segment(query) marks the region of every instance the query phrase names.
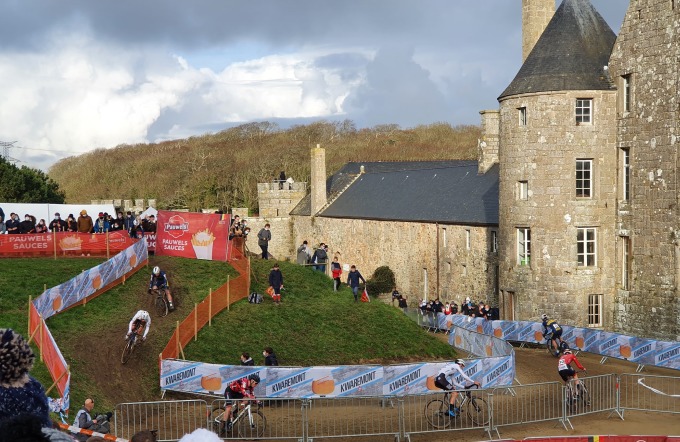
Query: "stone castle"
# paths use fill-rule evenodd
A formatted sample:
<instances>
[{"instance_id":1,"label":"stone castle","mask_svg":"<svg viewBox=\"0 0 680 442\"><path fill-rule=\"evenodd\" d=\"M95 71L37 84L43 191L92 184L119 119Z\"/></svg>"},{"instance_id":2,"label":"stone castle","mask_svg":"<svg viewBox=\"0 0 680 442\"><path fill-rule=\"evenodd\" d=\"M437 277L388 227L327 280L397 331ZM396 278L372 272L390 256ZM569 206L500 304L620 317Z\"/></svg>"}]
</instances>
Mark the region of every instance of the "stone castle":
<instances>
[{"instance_id":1,"label":"stone castle","mask_svg":"<svg viewBox=\"0 0 680 442\"><path fill-rule=\"evenodd\" d=\"M410 300L439 297L460 303L466 296L500 307L502 319L536 319L544 312L566 323L665 339L680 339L680 183L678 159L680 100L680 0L631 0L618 37L588 0L564 0L556 10L554 0L522 0L523 63L517 75L499 97L499 109L481 111L483 133L477 162L453 161L414 163L351 163L327 178L323 147L311 150L312 174L309 193L304 182L281 190L277 184L262 184L258 187L262 218L250 223L254 229L266 220L273 225L272 253L278 258L294 258L296 246L306 239L311 243L326 242L343 263L356 264L366 277L379 265L389 265L396 273L399 288Z\"/></svg>"}]
</instances>

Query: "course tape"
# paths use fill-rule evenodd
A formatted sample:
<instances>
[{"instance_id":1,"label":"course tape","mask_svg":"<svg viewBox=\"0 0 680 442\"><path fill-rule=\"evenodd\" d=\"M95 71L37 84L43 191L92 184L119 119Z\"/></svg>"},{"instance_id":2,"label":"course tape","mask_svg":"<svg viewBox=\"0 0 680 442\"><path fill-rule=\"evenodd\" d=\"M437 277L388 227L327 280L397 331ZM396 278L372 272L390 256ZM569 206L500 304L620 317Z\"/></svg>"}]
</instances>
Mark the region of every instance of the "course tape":
<instances>
[{"instance_id":1,"label":"course tape","mask_svg":"<svg viewBox=\"0 0 680 442\"><path fill-rule=\"evenodd\" d=\"M680 396L680 395L667 394L659 390L649 386L644 383L644 378L640 378L639 380L638 378L638 384L646 388L655 393L666 396L670 397L679 398Z\"/></svg>"},{"instance_id":2,"label":"course tape","mask_svg":"<svg viewBox=\"0 0 680 442\"><path fill-rule=\"evenodd\" d=\"M74 434L78 433L83 434L90 436L96 436L101 437L106 440L118 442L128 442L128 439L119 438L113 435L109 434L105 434L86 429L84 429L67 424L59 423L59 427L64 430L68 431Z\"/></svg>"}]
</instances>

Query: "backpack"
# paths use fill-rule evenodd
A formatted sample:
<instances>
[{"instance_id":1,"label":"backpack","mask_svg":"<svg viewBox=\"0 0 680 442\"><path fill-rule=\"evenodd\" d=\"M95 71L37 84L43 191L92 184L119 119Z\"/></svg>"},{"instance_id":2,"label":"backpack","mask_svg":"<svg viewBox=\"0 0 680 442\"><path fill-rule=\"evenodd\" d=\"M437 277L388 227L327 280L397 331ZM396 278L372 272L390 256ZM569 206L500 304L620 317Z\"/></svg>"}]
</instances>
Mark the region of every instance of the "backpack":
<instances>
[{"instance_id":1,"label":"backpack","mask_svg":"<svg viewBox=\"0 0 680 442\"><path fill-rule=\"evenodd\" d=\"M262 303L263 299L263 297L261 294L254 292L249 295L248 302L252 304L258 304Z\"/></svg>"}]
</instances>

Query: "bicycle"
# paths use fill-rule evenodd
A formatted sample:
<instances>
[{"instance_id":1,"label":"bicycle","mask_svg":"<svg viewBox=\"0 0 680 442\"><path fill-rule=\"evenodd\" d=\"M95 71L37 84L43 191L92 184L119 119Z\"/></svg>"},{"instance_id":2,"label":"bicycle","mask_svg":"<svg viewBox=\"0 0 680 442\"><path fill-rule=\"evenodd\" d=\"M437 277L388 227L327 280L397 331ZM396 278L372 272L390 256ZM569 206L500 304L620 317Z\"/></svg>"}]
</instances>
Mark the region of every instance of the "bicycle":
<instances>
[{"instance_id":1,"label":"bicycle","mask_svg":"<svg viewBox=\"0 0 680 442\"><path fill-rule=\"evenodd\" d=\"M560 338L556 338L551 333L545 336L546 343L545 343L548 353L555 357L559 357L561 352L566 348L569 348L567 343ZM553 344L554 343L557 345L553 346Z\"/></svg>"},{"instance_id":2,"label":"bicycle","mask_svg":"<svg viewBox=\"0 0 680 442\"><path fill-rule=\"evenodd\" d=\"M126 344L123 351L121 358L121 363L125 365L128 361L138 341L141 336L140 332L142 328L138 326L126 339Z\"/></svg>"},{"instance_id":3,"label":"bicycle","mask_svg":"<svg viewBox=\"0 0 680 442\"><path fill-rule=\"evenodd\" d=\"M154 308L159 317L164 317L168 315L169 309L169 304L168 302L166 288L162 287L161 288L153 289L151 293L155 295Z\"/></svg>"},{"instance_id":4,"label":"bicycle","mask_svg":"<svg viewBox=\"0 0 680 442\"><path fill-rule=\"evenodd\" d=\"M471 388L477 386L473 384L466 387L464 391L460 391L456 403L461 415L465 411L472 423L479 426L486 426L490 420L488 404L484 398L478 397L472 394ZM444 395L443 399L433 399L426 404L424 411L426 419L431 426L440 429L448 427L455 418L449 415L449 398L450 393L448 390Z\"/></svg>"},{"instance_id":5,"label":"bicycle","mask_svg":"<svg viewBox=\"0 0 680 442\"><path fill-rule=\"evenodd\" d=\"M586 407L591 405L591 400L588 388L583 379L576 379L571 376L565 387L565 399L567 408L575 413L579 407Z\"/></svg>"},{"instance_id":6,"label":"bicycle","mask_svg":"<svg viewBox=\"0 0 680 442\"><path fill-rule=\"evenodd\" d=\"M258 404L257 409L253 409L253 403L251 402L244 406L240 402L243 400L236 400L236 404L232 408L232 412L231 428L225 428L226 431L232 431L236 430L239 438L258 438L264 435L266 424L266 418L260 409L262 404ZM212 431L219 435L222 433L222 428L225 423L222 417L225 411L225 407L218 407L211 410L209 420L212 424Z\"/></svg>"}]
</instances>

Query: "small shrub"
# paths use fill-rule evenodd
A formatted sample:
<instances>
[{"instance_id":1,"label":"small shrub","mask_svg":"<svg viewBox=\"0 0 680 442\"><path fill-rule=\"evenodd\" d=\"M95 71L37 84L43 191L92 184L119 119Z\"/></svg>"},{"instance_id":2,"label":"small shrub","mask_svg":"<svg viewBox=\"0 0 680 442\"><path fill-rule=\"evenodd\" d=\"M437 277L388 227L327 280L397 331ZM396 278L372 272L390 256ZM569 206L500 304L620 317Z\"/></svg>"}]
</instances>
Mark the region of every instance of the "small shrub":
<instances>
[{"instance_id":1,"label":"small shrub","mask_svg":"<svg viewBox=\"0 0 680 442\"><path fill-rule=\"evenodd\" d=\"M381 266L376 269L371 277L367 281L368 290L371 295L376 295L384 293L391 293L396 284L394 272L387 266Z\"/></svg>"}]
</instances>

